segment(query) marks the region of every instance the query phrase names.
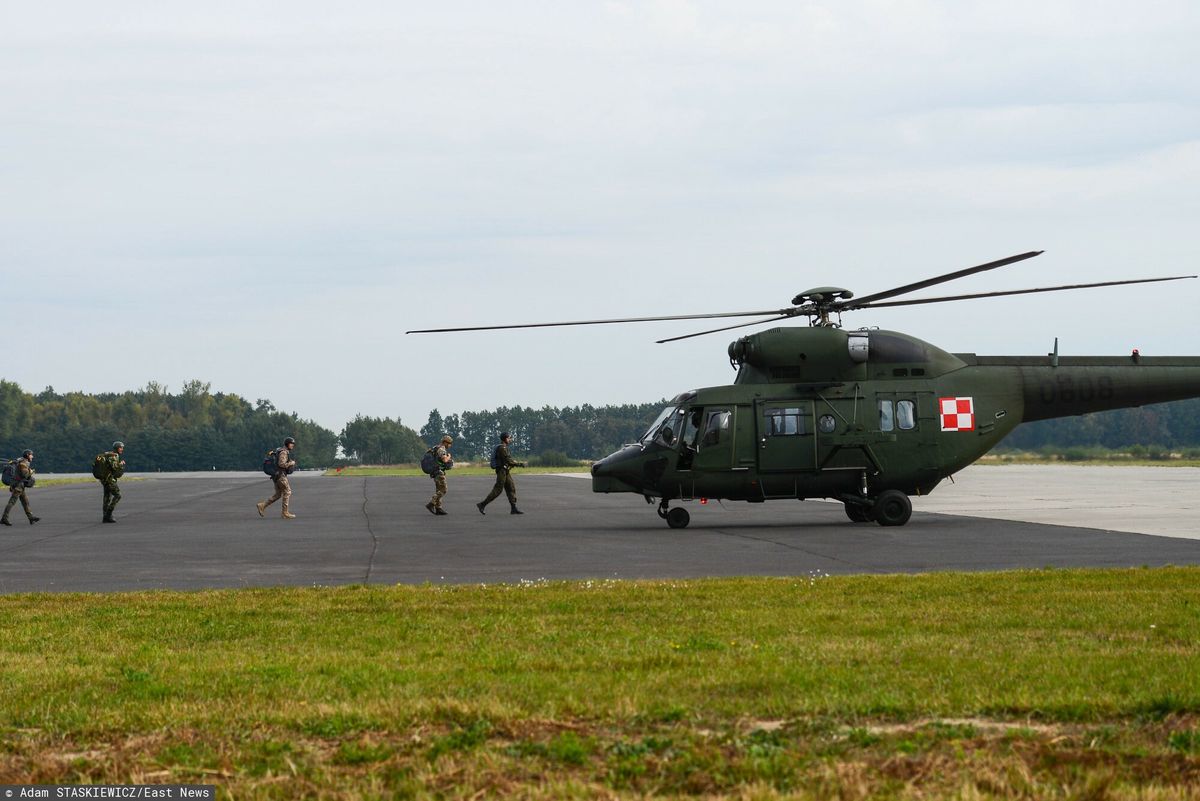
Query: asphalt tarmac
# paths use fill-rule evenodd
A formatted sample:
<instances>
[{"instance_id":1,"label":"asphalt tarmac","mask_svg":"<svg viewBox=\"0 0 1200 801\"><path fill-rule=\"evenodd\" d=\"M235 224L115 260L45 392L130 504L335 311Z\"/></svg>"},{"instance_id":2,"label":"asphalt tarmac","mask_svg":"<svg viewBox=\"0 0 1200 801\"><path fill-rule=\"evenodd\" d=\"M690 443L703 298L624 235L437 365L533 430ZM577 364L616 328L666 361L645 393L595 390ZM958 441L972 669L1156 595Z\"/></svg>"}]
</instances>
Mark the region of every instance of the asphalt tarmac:
<instances>
[{"instance_id":1,"label":"asphalt tarmac","mask_svg":"<svg viewBox=\"0 0 1200 801\"><path fill-rule=\"evenodd\" d=\"M271 494L271 482L257 474L205 474L124 482L116 525L101 525L101 491L96 483L34 488L29 497L43 522L31 527L16 506L10 527L0 528L0 593L328 585L350 584L519 582L536 580L879 573L1200 564L1200 540L916 511L908 525L896 529L848 522L839 504L803 502L685 504L693 516L689 528L672 531L639 496L592 494L588 480L549 475L518 475L524 516L511 516L502 496L482 517L473 506L491 487L491 478L451 476L446 517L433 517L424 508L433 486L427 478L293 476L295 521L281 520L278 503L259 519L254 504Z\"/></svg>"}]
</instances>

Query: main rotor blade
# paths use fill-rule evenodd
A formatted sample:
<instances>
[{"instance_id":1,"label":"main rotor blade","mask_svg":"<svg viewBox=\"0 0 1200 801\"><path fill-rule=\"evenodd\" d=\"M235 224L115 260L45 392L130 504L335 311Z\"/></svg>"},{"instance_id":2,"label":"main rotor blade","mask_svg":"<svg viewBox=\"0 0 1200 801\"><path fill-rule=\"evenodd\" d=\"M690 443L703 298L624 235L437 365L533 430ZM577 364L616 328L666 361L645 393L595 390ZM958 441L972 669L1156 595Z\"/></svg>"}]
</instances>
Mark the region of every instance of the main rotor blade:
<instances>
[{"instance_id":1,"label":"main rotor blade","mask_svg":"<svg viewBox=\"0 0 1200 801\"><path fill-rule=\"evenodd\" d=\"M1029 289L992 292L907 300L868 304L865 308L875 309L880 308L923 304L1014 295L1111 286L1170 281L1198 278L1194 275L1161 278L1125 280Z\"/></svg>"},{"instance_id":2,"label":"main rotor blade","mask_svg":"<svg viewBox=\"0 0 1200 801\"><path fill-rule=\"evenodd\" d=\"M875 301L893 297L945 282L1001 267L1040 255L1043 251L1031 251L1003 259L950 273L892 289L853 299L841 304L838 304L831 308L842 311L861 308Z\"/></svg>"},{"instance_id":3,"label":"main rotor blade","mask_svg":"<svg viewBox=\"0 0 1200 801\"><path fill-rule=\"evenodd\" d=\"M662 344L719 332L724 331L787 319L794 317L795 315L791 313L765 319L748 322L720 328L673 337L656 341L656 344Z\"/></svg>"},{"instance_id":4,"label":"main rotor blade","mask_svg":"<svg viewBox=\"0 0 1200 801\"><path fill-rule=\"evenodd\" d=\"M427 329L406 331L405 334L424 333L437 333L513 329L536 328L645 322L742 317L773 315L791 316L792 312L789 308L772 310L703 314L627 318L518 324Z\"/></svg>"}]
</instances>

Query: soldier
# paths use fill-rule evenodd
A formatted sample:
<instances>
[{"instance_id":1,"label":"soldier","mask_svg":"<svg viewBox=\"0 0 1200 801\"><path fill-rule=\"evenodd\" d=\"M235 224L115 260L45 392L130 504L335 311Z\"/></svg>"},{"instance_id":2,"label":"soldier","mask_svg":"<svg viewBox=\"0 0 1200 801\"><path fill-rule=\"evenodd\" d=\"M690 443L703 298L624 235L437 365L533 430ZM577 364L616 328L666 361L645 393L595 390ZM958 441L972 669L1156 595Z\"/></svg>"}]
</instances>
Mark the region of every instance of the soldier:
<instances>
[{"instance_id":1,"label":"soldier","mask_svg":"<svg viewBox=\"0 0 1200 801\"><path fill-rule=\"evenodd\" d=\"M16 464L16 473L14 482L10 488L11 494L0 520L0 524L8 526L12 525L8 518L10 512L19 499L31 525L36 523L41 519L33 514L26 493L26 489L33 486L35 479L31 463L33 459L33 451L26 449Z\"/></svg>"},{"instance_id":2,"label":"soldier","mask_svg":"<svg viewBox=\"0 0 1200 801\"><path fill-rule=\"evenodd\" d=\"M282 499L282 518L294 520L296 516L289 511L290 498L292 493L288 477L294 470L297 464L290 456L295 447L296 441L291 437L286 437L284 445L275 451L277 469L273 479L275 490L274 494L264 502L258 502L256 506L260 517L265 517L265 509L277 500Z\"/></svg>"},{"instance_id":3,"label":"soldier","mask_svg":"<svg viewBox=\"0 0 1200 801\"><path fill-rule=\"evenodd\" d=\"M514 482L510 472L513 467L525 467L524 463L513 460L508 449L512 437L507 431L500 434L500 444L495 448L493 462L496 474L496 483L487 497L481 502L476 504L480 514L486 514L485 507L504 491L511 506L510 514L524 514L517 508L517 496Z\"/></svg>"},{"instance_id":4,"label":"soldier","mask_svg":"<svg viewBox=\"0 0 1200 801\"><path fill-rule=\"evenodd\" d=\"M445 435L434 451L434 467L431 476L435 483L435 492L426 507L433 515L445 515L449 514L442 508L442 498L448 493L445 472L453 467L453 460L449 452L453 439L449 435Z\"/></svg>"},{"instance_id":5,"label":"soldier","mask_svg":"<svg viewBox=\"0 0 1200 801\"><path fill-rule=\"evenodd\" d=\"M114 509L121 499L121 494L118 481L123 475L126 463L122 458L123 451L125 446L122 441L115 441L112 446L112 450L102 455L101 472L99 479L104 490L103 503L103 523L115 523L113 516Z\"/></svg>"}]
</instances>

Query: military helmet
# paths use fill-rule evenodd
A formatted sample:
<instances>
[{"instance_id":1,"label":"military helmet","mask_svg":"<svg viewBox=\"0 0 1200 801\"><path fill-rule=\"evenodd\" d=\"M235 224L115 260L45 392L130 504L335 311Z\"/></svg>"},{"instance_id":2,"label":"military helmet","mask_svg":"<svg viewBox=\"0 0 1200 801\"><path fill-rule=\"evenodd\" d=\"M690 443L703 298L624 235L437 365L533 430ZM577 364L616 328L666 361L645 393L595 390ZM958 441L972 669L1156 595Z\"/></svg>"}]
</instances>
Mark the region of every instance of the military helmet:
<instances>
[{"instance_id":1,"label":"military helmet","mask_svg":"<svg viewBox=\"0 0 1200 801\"><path fill-rule=\"evenodd\" d=\"M296 440L292 437L288 436L284 441L284 445L290 445L295 444Z\"/></svg>"},{"instance_id":2,"label":"military helmet","mask_svg":"<svg viewBox=\"0 0 1200 801\"><path fill-rule=\"evenodd\" d=\"M444 444L453 444L453 438L448 435L444 435L440 441Z\"/></svg>"},{"instance_id":3,"label":"military helmet","mask_svg":"<svg viewBox=\"0 0 1200 801\"><path fill-rule=\"evenodd\" d=\"M24 458L28 458L32 456L33 454L32 450L28 449L27 449L23 451L22 456Z\"/></svg>"},{"instance_id":4,"label":"military helmet","mask_svg":"<svg viewBox=\"0 0 1200 801\"><path fill-rule=\"evenodd\" d=\"M112 445L112 451L116 451L125 447L124 443L121 441L114 441Z\"/></svg>"}]
</instances>

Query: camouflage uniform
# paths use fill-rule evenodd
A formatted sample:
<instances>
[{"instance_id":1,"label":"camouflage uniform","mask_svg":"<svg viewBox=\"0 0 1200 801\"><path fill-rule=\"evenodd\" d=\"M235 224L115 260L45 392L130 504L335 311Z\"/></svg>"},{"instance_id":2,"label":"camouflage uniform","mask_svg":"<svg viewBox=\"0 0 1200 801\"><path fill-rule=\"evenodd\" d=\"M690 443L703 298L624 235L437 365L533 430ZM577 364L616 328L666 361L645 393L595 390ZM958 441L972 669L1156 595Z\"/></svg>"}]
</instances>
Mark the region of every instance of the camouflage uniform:
<instances>
[{"instance_id":1,"label":"camouflage uniform","mask_svg":"<svg viewBox=\"0 0 1200 801\"><path fill-rule=\"evenodd\" d=\"M103 503L104 520L111 521L114 510L121 498L121 492L117 481L124 475L124 463L120 454L110 450L103 455L108 468L108 474L106 478L100 480L104 490Z\"/></svg>"},{"instance_id":2,"label":"camouflage uniform","mask_svg":"<svg viewBox=\"0 0 1200 801\"><path fill-rule=\"evenodd\" d=\"M481 509L497 498L502 492L506 493L508 501L515 509L517 502L517 495L514 482L510 472L513 467L523 466L523 464L512 459L507 444L502 442L496 448L496 482L490 493L479 505Z\"/></svg>"},{"instance_id":3,"label":"camouflage uniform","mask_svg":"<svg viewBox=\"0 0 1200 801\"><path fill-rule=\"evenodd\" d=\"M289 506L292 493L288 479L288 472L295 468L297 463L291 459L291 453L286 446L279 449L276 458L277 472L273 479L275 492L268 500L263 503L260 509L260 513L276 501L282 499L282 509L281 514L284 518L290 516Z\"/></svg>"},{"instance_id":4,"label":"camouflage uniform","mask_svg":"<svg viewBox=\"0 0 1200 801\"><path fill-rule=\"evenodd\" d=\"M436 509L442 509L442 499L448 491L445 473L445 464L452 461L449 452L444 444L441 444L434 449L434 468L431 474L435 484L435 491L430 501L429 505Z\"/></svg>"},{"instance_id":5,"label":"camouflage uniform","mask_svg":"<svg viewBox=\"0 0 1200 801\"><path fill-rule=\"evenodd\" d=\"M10 488L10 496L1 519L7 524L10 512L19 499L27 517L32 523L39 519L33 515L26 493L26 489L33 476L34 472L28 459L23 457L17 461L16 470L16 481Z\"/></svg>"}]
</instances>

